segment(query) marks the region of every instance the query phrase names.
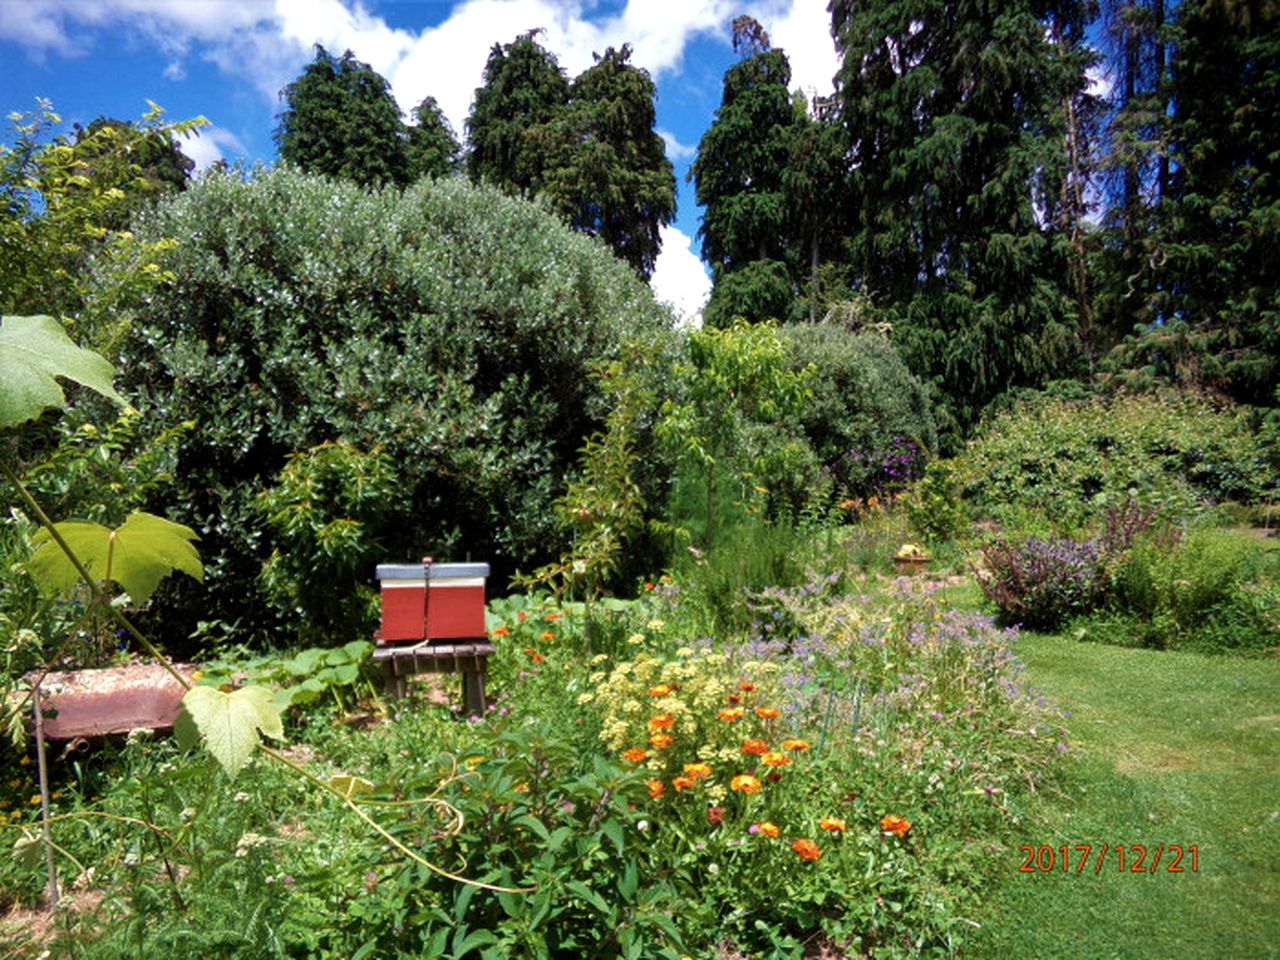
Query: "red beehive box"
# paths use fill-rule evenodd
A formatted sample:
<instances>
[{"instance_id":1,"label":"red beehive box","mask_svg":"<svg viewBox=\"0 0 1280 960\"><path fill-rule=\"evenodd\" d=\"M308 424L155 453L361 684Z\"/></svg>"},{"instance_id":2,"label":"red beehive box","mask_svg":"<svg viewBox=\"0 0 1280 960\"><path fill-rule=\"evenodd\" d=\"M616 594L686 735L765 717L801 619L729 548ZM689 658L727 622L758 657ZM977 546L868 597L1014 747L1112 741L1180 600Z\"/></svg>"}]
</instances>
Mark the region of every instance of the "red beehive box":
<instances>
[{"instance_id":1,"label":"red beehive box","mask_svg":"<svg viewBox=\"0 0 1280 960\"><path fill-rule=\"evenodd\" d=\"M485 637L485 584L490 565L483 563L423 563L419 564L381 564L375 569L381 590L381 627L378 639L385 642Z\"/></svg>"}]
</instances>

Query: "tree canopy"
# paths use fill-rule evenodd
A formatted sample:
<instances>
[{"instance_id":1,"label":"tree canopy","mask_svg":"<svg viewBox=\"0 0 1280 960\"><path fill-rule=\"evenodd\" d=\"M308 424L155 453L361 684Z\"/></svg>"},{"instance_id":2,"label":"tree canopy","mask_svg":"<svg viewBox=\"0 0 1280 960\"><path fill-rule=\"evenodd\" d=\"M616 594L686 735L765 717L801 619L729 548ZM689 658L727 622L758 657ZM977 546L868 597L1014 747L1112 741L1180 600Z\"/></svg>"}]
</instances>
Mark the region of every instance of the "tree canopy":
<instances>
[{"instance_id":1,"label":"tree canopy","mask_svg":"<svg viewBox=\"0 0 1280 960\"><path fill-rule=\"evenodd\" d=\"M408 181L405 135L400 111L384 78L348 50L338 59L317 43L314 58L299 77L280 92L286 108L280 115L275 135L280 158L297 165L305 171L348 179L363 185L402 184Z\"/></svg>"}]
</instances>

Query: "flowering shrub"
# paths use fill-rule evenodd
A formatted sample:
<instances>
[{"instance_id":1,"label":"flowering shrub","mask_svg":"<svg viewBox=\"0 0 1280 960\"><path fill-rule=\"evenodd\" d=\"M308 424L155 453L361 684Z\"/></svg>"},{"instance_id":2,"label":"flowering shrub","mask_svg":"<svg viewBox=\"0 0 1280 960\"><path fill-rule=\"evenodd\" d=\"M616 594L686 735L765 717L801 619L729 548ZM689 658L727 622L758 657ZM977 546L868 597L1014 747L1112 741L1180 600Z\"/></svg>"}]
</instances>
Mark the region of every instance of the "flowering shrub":
<instances>
[{"instance_id":1,"label":"flowering shrub","mask_svg":"<svg viewBox=\"0 0 1280 960\"><path fill-rule=\"evenodd\" d=\"M1098 540L1042 539L1032 537L1017 545L999 541L983 549L984 569L977 578L987 597L996 605L1004 622L1021 624L1032 629L1052 629L1070 616L1087 612L1099 602L1105 586L1104 555Z\"/></svg>"}]
</instances>

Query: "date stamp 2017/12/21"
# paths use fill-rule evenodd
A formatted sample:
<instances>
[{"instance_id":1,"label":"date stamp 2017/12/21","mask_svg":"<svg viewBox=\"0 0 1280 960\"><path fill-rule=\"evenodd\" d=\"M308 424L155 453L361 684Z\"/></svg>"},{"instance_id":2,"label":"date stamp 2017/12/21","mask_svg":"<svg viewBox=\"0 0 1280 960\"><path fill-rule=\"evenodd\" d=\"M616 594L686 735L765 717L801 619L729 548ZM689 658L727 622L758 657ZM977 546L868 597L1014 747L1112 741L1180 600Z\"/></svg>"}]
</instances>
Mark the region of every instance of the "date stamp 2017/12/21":
<instances>
[{"instance_id":1,"label":"date stamp 2017/12/21","mask_svg":"<svg viewBox=\"0 0 1280 960\"><path fill-rule=\"evenodd\" d=\"M1100 845L1084 844L1050 846L1046 845L1022 845L1018 848L1025 857L1018 870L1026 873L1051 872L1101 874L1105 868L1108 872L1153 874L1157 872L1178 873L1198 873L1198 845L1162 844L1152 847L1140 844L1115 844L1104 843Z\"/></svg>"}]
</instances>

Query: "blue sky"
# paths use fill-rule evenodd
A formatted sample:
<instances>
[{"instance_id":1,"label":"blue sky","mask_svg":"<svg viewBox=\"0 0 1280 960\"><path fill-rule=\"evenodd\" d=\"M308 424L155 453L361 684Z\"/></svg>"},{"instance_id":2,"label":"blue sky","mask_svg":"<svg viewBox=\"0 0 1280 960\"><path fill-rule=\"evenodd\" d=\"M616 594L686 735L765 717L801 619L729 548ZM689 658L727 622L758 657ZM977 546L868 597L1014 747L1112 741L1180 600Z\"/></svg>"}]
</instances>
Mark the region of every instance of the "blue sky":
<instances>
[{"instance_id":1,"label":"blue sky","mask_svg":"<svg viewBox=\"0 0 1280 960\"><path fill-rule=\"evenodd\" d=\"M791 58L796 89L828 93L837 62L829 34L825 0L366 0L31 0L0 0L0 104L5 112L34 110L37 96L49 98L66 123L88 123L100 115L136 120L154 100L172 120L204 115L211 123L199 139L184 146L202 168L218 158L273 162L278 92L311 61L315 42L337 55L348 49L387 78L404 111L428 95L436 97L460 135L490 47L535 27L546 30L540 39L572 77L591 64L593 53L628 42L634 47L633 62L649 70L658 85L657 125L676 170L679 189L678 220L664 235L664 248L654 278L654 290L688 316L696 312L710 287L695 251L700 214L685 176L697 143L719 104L723 71L736 59L730 47L730 20L743 11L754 15Z\"/></svg>"}]
</instances>

